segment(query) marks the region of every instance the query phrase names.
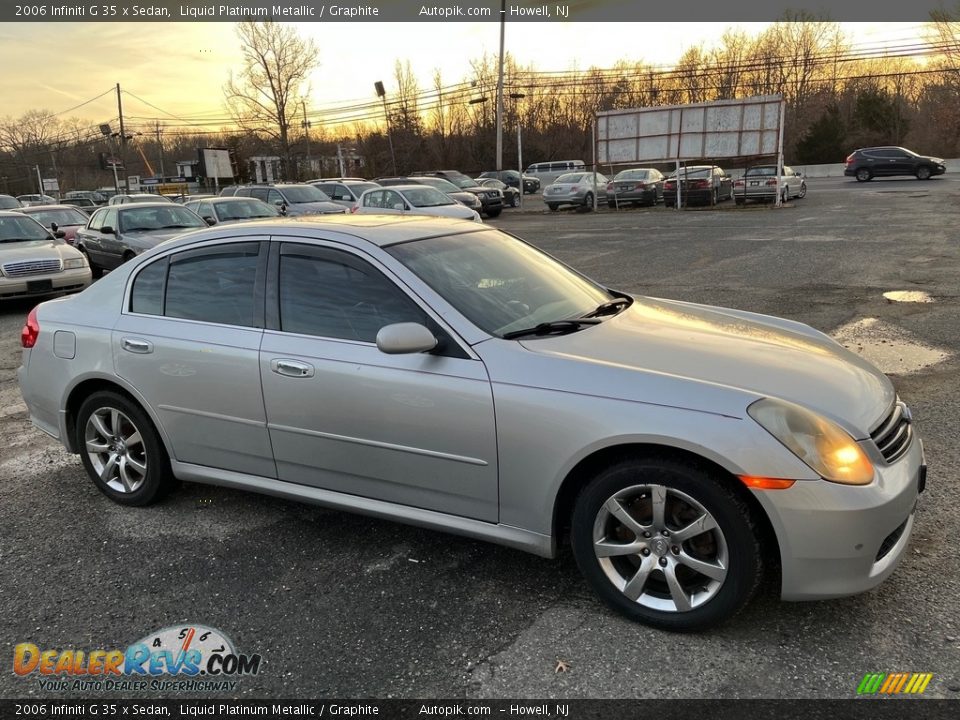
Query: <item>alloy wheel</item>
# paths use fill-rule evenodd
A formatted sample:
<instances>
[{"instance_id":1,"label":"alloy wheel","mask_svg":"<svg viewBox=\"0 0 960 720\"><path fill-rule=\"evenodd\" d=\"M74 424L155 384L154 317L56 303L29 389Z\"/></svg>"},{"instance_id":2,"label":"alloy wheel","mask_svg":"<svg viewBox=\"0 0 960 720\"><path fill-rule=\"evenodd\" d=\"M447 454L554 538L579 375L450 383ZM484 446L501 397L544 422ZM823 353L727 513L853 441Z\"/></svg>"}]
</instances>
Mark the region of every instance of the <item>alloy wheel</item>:
<instances>
[{"instance_id":1,"label":"alloy wheel","mask_svg":"<svg viewBox=\"0 0 960 720\"><path fill-rule=\"evenodd\" d=\"M116 492L127 494L134 493L142 486L147 474L147 460L146 449L140 431L126 414L114 407L103 407L94 411L87 420L84 433L85 451L92 467L104 484Z\"/></svg>"}]
</instances>

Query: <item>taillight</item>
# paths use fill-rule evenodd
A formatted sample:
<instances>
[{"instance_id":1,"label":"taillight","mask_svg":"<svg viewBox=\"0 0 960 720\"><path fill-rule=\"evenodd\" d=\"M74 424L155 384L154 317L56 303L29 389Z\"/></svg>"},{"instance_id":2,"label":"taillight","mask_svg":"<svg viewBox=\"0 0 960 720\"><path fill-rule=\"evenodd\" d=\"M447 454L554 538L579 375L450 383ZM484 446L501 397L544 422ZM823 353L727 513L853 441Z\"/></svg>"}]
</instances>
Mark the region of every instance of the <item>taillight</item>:
<instances>
[{"instance_id":1,"label":"taillight","mask_svg":"<svg viewBox=\"0 0 960 720\"><path fill-rule=\"evenodd\" d=\"M845 163L848 165L853 163L854 161L854 155L852 154L846 157Z\"/></svg>"},{"instance_id":2,"label":"taillight","mask_svg":"<svg viewBox=\"0 0 960 720\"><path fill-rule=\"evenodd\" d=\"M353 205L350 209L351 214L356 214L359 208L359 205Z\"/></svg>"},{"instance_id":3,"label":"taillight","mask_svg":"<svg viewBox=\"0 0 960 720\"><path fill-rule=\"evenodd\" d=\"M667 181L663 184L665 188L674 188L676 184L675 181Z\"/></svg>"},{"instance_id":4,"label":"taillight","mask_svg":"<svg viewBox=\"0 0 960 720\"><path fill-rule=\"evenodd\" d=\"M776 186L777 184L777 180L775 179L768 179L765 184L768 186Z\"/></svg>"},{"instance_id":5,"label":"taillight","mask_svg":"<svg viewBox=\"0 0 960 720\"><path fill-rule=\"evenodd\" d=\"M711 182L712 181L706 180L700 180L695 182L695 187L700 188L706 188L710 186Z\"/></svg>"},{"instance_id":6,"label":"taillight","mask_svg":"<svg viewBox=\"0 0 960 720\"><path fill-rule=\"evenodd\" d=\"M575 185L570 188L571 192L575 192L578 191L579 187L576 185Z\"/></svg>"},{"instance_id":7,"label":"taillight","mask_svg":"<svg viewBox=\"0 0 960 720\"><path fill-rule=\"evenodd\" d=\"M21 347L28 349L34 347L39 336L40 328L37 318L37 307L34 307L27 316L26 322L21 331Z\"/></svg>"},{"instance_id":8,"label":"taillight","mask_svg":"<svg viewBox=\"0 0 960 720\"><path fill-rule=\"evenodd\" d=\"M613 192L614 188L614 184L611 182L607 184L607 191L609 192Z\"/></svg>"},{"instance_id":9,"label":"taillight","mask_svg":"<svg viewBox=\"0 0 960 720\"><path fill-rule=\"evenodd\" d=\"M740 187L745 185L745 181L741 179L740 180L736 180L734 183L735 186Z\"/></svg>"}]
</instances>

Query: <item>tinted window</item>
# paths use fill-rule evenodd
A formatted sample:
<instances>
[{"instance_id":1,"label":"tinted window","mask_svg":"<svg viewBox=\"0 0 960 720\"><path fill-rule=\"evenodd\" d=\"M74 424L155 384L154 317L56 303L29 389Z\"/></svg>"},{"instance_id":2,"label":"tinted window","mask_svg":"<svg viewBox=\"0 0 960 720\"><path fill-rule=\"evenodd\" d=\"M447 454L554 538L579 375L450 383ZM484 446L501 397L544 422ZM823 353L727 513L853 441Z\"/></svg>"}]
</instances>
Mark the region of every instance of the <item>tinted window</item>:
<instances>
[{"instance_id":1,"label":"tinted window","mask_svg":"<svg viewBox=\"0 0 960 720\"><path fill-rule=\"evenodd\" d=\"M168 275L166 289L165 316L233 325L260 327L260 313L255 311L255 284L258 264L259 243L243 243L196 251L190 251L173 256Z\"/></svg>"},{"instance_id":2,"label":"tinted window","mask_svg":"<svg viewBox=\"0 0 960 720\"><path fill-rule=\"evenodd\" d=\"M93 230L99 230L102 226L104 218L106 215L107 210L100 210L95 212L91 218L88 225L88 229Z\"/></svg>"},{"instance_id":3,"label":"tinted window","mask_svg":"<svg viewBox=\"0 0 960 720\"><path fill-rule=\"evenodd\" d=\"M163 291L167 273L168 259L164 258L149 265L138 273L134 281L131 293L131 304L130 308L132 312L156 315L163 315Z\"/></svg>"},{"instance_id":4,"label":"tinted window","mask_svg":"<svg viewBox=\"0 0 960 720\"><path fill-rule=\"evenodd\" d=\"M426 314L390 281L370 265L346 253L331 250L318 252L290 247L281 255L279 288L281 330L289 332L374 343L378 330L387 325L400 322L427 323Z\"/></svg>"}]
</instances>

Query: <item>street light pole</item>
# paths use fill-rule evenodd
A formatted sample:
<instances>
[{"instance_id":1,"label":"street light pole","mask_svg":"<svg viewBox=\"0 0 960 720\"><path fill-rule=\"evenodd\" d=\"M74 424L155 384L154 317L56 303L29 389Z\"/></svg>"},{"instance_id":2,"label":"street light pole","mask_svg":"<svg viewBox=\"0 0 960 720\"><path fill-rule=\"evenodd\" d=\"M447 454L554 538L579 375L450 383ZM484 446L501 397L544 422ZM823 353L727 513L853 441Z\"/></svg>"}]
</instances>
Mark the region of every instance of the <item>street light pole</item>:
<instances>
[{"instance_id":1,"label":"street light pole","mask_svg":"<svg viewBox=\"0 0 960 720\"><path fill-rule=\"evenodd\" d=\"M375 89L377 94L381 99L383 104L388 140L392 162L394 175L398 174L396 161L392 139L392 134L388 112L385 97L385 90L382 81L375 81Z\"/></svg>"},{"instance_id":2,"label":"street light pole","mask_svg":"<svg viewBox=\"0 0 960 720\"><path fill-rule=\"evenodd\" d=\"M503 99L504 65L505 28L506 6L506 0L501 1L501 12L499 57L498 80L496 98L496 169L498 178L502 169L503 151Z\"/></svg>"},{"instance_id":3,"label":"street light pole","mask_svg":"<svg viewBox=\"0 0 960 720\"><path fill-rule=\"evenodd\" d=\"M305 134L306 150L306 159L308 176L313 174L311 165L310 148L310 143L309 130L310 124L307 118L305 99L301 100L303 111L303 126Z\"/></svg>"}]
</instances>

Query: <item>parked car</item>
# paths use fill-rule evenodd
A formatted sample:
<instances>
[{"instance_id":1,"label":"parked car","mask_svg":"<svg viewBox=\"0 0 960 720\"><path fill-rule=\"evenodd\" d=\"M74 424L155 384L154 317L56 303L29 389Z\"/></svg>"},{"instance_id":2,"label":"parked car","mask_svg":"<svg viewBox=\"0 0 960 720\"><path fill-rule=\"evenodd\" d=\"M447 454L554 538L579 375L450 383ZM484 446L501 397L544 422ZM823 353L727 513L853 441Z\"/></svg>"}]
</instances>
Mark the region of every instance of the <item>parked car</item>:
<instances>
[{"instance_id":1,"label":"parked car","mask_svg":"<svg viewBox=\"0 0 960 720\"><path fill-rule=\"evenodd\" d=\"M57 204L56 198L43 194L24 194L17 197L23 207L28 207L36 205L50 205Z\"/></svg>"},{"instance_id":2,"label":"parked car","mask_svg":"<svg viewBox=\"0 0 960 720\"><path fill-rule=\"evenodd\" d=\"M53 233L32 218L18 211L0 211L0 299L11 299L32 296L79 292L91 284L91 271L84 257L76 250L55 237Z\"/></svg>"},{"instance_id":3,"label":"parked car","mask_svg":"<svg viewBox=\"0 0 960 720\"><path fill-rule=\"evenodd\" d=\"M108 206L113 206L126 204L148 202L162 202L175 204L173 199L165 195L149 193L138 193L136 194L117 194L111 197L108 202Z\"/></svg>"},{"instance_id":4,"label":"parked car","mask_svg":"<svg viewBox=\"0 0 960 720\"><path fill-rule=\"evenodd\" d=\"M482 207L481 214L489 218L494 218L500 215L504 206L504 198L502 193L493 188L486 188L478 186L475 180L460 172L455 170L436 170L412 173L411 177L415 179L426 176L440 177L446 179L461 190L473 193L480 200Z\"/></svg>"},{"instance_id":5,"label":"parked car","mask_svg":"<svg viewBox=\"0 0 960 720\"><path fill-rule=\"evenodd\" d=\"M946 171L945 162L942 158L919 155L910 150L900 147L884 146L857 149L846 158L844 175L854 177L861 182L866 182L875 177L902 176L913 176L921 180L926 180L933 176L942 174Z\"/></svg>"},{"instance_id":6,"label":"parked car","mask_svg":"<svg viewBox=\"0 0 960 720\"><path fill-rule=\"evenodd\" d=\"M420 183L372 189L363 193L353 212L364 214L407 214L428 215L470 220L481 222L480 213L465 206L441 191Z\"/></svg>"},{"instance_id":7,"label":"parked car","mask_svg":"<svg viewBox=\"0 0 960 720\"><path fill-rule=\"evenodd\" d=\"M60 201L60 205L67 205L76 207L88 217L98 206L92 199L86 198L78 197L76 198L66 198Z\"/></svg>"},{"instance_id":8,"label":"parked car","mask_svg":"<svg viewBox=\"0 0 960 720\"><path fill-rule=\"evenodd\" d=\"M734 197L737 205L742 205L748 200L775 201L777 196L777 165L757 165L749 168L745 171L744 176L734 181ZM781 197L784 202L794 198L804 198L808 189L802 174L785 165L780 179Z\"/></svg>"},{"instance_id":9,"label":"parked car","mask_svg":"<svg viewBox=\"0 0 960 720\"><path fill-rule=\"evenodd\" d=\"M602 174L590 171L569 173L560 176L552 183L544 188L543 197L545 203L552 212L564 205L573 205L587 209L593 209L595 198L604 203L607 199L607 187L608 179Z\"/></svg>"},{"instance_id":10,"label":"parked car","mask_svg":"<svg viewBox=\"0 0 960 720\"><path fill-rule=\"evenodd\" d=\"M330 197L314 186L307 184L291 184L286 184L241 186L236 190L235 197L252 197L275 206L288 216L293 217L307 215L342 214L347 212L346 208L331 201Z\"/></svg>"},{"instance_id":11,"label":"parked car","mask_svg":"<svg viewBox=\"0 0 960 720\"><path fill-rule=\"evenodd\" d=\"M43 205L23 208L19 211L31 217L56 235L63 238L66 243L73 245L76 231L87 224L89 219L87 215L75 207L64 205Z\"/></svg>"},{"instance_id":12,"label":"parked car","mask_svg":"<svg viewBox=\"0 0 960 720\"><path fill-rule=\"evenodd\" d=\"M280 216L281 212L278 208L255 198L239 197L213 197L184 203L184 207L194 212L209 224L227 224Z\"/></svg>"},{"instance_id":13,"label":"parked car","mask_svg":"<svg viewBox=\"0 0 960 720\"><path fill-rule=\"evenodd\" d=\"M91 481L107 498L126 506L147 506L174 488L174 479L221 484L458 533L553 558L568 534L576 562L598 596L625 616L662 628L696 630L719 623L744 607L766 570L785 600L823 599L864 592L888 578L907 549L927 468L910 412L881 372L825 335L801 323L743 311L632 295L602 286L517 238L484 225L436 218L348 216L299 220L280 219L199 231L161 245L120 267L88 292L32 309L21 334L20 386L32 423L78 455Z\"/></svg>"},{"instance_id":14,"label":"parked car","mask_svg":"<svg viewBox=\"0 0 960 720\"><path fill-rule=\"evenodd\" d=\"M696 204L715 205L724 200L733 199L733 179L717 166L690 166L680 169L681 183L680 197L682 204ZM676 205L677 193L677 181L676 172L664 179L663 192L663 200L665 205L669 207Z\"/></svg>"},{"instance_id":15,"label":"parked car","mask_svg":"<svg viewBox=\"0 0 960 720\"><path fill-rule=\"evenodd\" d=\"M230 197L235 196L237 190L242 186L236 185L228 185L223 188L219 191L218 195L222 197Z\"/></svg>"},{"instance_id":16,"label":"parked car","mask_svg":"<svg viewBox=\"0 0 960 720\"><path fill-rule=\"evenodd\" d=\"M375 188L380 185L373 181L350 179L343 179L327 180L322 179L308 182L330 197L332 202L350 209L355 206L364 191Z\"/></svg>"},{"instance_id":17,"label":"parked car","mask_svg":"<svg viewBox=\"0 0 960 720\"><path fill-rule=\"evenodd\" d=\"M172 202L161 201L149 203L135 203L99 208L90 218L85 227L81 228L76 232L74 245L87 257L94 278L100 278L105 270L112 270L148 249L188 230L207 227L207 223L191 210Z\"/></svg>"},{"instance_id":18,"label":"parked car","mask_svg":"<svg viewBox=\"0 0 960 720\"><path fill-rule=\"evenodd\" d=\"M477 179L485 179L489 178L498 179L507 185L511 187L519 189L521 176L518 170L502 170L500 171L484 171ZM540 190L541 186L541 182L539 178L534 176L523 174L523 190L524 194L531 194Z\"/></svg>"},{"instance_id":19,"label":"parked car","mask_svg":"<svg viewBox=\"0 0 960 720\"><path fill-rule=\"evenodd\" d=\"M623 170L617 173L607 186L607 201L610 208L628 205L655 205L661 201L663 196L663 183L664 177L660 171L652 168L635 168Z\"/></svg>"},{"instance_id":20,"label":"parked car","mask_svg":"<svg viewBox=\"0 0 960 720\"><path fill-rule=\"evenodd\" d=\"M481 178L475 180L476 184L481 187L494 188L500 190L503 195L505 204L510 207L517 207L520 203L520 190L505 183L495 178Z\"/></svg>"},{"instance_id":21,"label":"parked car","mask_svg":"<svg viewBox=\"0 0 960 720\"><path fill-rule=\"evenodd\" d=\"M0 210L18 209L23 207L21 202L16 198L10 195L0 194Z\"/></svg>"},{"instance_id":22,"label":"parked car","mask_svg":"<svg viewBox=\"0 0 960 720\"><path fill-rule=\"evenodd\" d=\"M383 187L390 187L401 185L419 184L432 187L443 192L453 199L478 213L482 213L482 204L480 199L476 194L463 190L444 178L429 176L419 176L417 177L394 177L378 178L376 182Z\"/></svg>"},{"instance_id":23,"label":"parked car","mask_svg":"<svg viewBox=\"0 0 960 720\"><path fill-rule=\"evenodd\" d=\"M107 204L108 200L107 196L99 191L80 190L66 192L63 197L64 200L86 199L93 201L95 205L99 206Z\"/></svg>"}]
</instances>

